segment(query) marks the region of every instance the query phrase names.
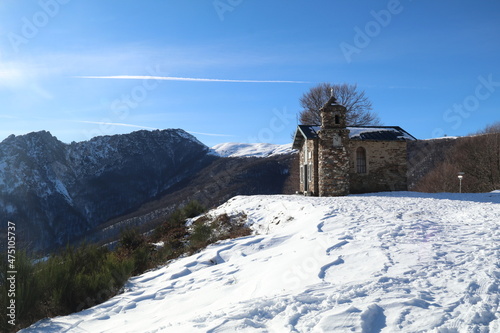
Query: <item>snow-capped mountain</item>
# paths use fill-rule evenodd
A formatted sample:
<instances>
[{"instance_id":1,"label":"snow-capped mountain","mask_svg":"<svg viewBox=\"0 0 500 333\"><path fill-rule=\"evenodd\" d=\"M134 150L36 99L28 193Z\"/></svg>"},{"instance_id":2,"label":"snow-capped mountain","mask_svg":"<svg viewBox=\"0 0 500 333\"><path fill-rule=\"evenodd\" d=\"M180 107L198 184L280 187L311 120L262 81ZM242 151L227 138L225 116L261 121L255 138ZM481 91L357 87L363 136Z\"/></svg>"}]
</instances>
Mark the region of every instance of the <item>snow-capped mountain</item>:
<instances>
[{"instance_id":1,"label":"snow-capped mountain","mask_svg":"<svg viewBox=\"0 0 500 333\"><path fill-rule=\"evenodd\" d=\"M500 332L499 291L499 237L500 194L428 194L408 192L394 192L331 198L320 198L296 196L238 196L209 213L235 215L244 213L255 232L253 236L219 242L194 255L176 260L163 267L130 279L123 293L102 304L72 315L44 320L21 332L204 332L462 332Z\"/></svg>"},{"instance_id":2,"label":"snow-capped mountain","mask_svg":"<svg viewBox=\"0 0 500 333\"><path fill-rule=\"evenodd\" d=\"M292 154L296 151L292 149L292 143L288 144L280 145L265 143L223 143L212 147L212 151L213 151L218 155L222 157L268 157L287 154Z\"/></svg>"},{"instance_id":3,"label":"snow-capped mountain","mask_svg":"<svg viewBox=\"0 0 500 333\"><path fill-rule=\"evenodd\" d=\"M19 245L34 250L51 250L82 238L92 242L117 239L122 228L159 223L178 206L192 200L196 200L209 207L220 204L238 194L268 194L283 193L289 173L292 158L287 154L258 159L226 159L217 155L193 136L182 130L171 129L160 131L140 131L122 135L97 137L85 142L65 144L46 131L19 136L11 136L0 143L0 223L5 226L9 220L16 224Z\"/></svg>"},{"instance_id":4,"label":"snow-capped mountain","mask_svg":"<svg viewBox=\"0 0 500 333\"><path fill-rule=\"evenodd\" d=\"M182 130L165 130L161 131L140 131L125 135L97 137L89 141L69 144L64 144L48 132L43 131L20 136L11 136L0 143L0 220L4 223L11 221L15 223L18 230L19 240L32 249L44 249L65 244L111 218L137 208L141 204L153 198L194 173L212 161L215 157L208 155L209 149L195 138Z\"/></svg>"}]
</instances>

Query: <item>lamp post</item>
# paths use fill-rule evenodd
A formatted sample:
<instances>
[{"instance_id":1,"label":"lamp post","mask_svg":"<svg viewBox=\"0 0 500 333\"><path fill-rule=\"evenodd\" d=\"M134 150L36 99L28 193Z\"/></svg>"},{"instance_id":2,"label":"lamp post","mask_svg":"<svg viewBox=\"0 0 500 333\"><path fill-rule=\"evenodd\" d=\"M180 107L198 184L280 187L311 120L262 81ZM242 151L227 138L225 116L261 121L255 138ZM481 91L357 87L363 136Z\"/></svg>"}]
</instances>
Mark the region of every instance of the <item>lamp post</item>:
<instances>
[{"instance_id":1,"label":"lamp post","mask_svg":"<svg viewBox=\"0 0 500 333\"><path fill-rule=\"evenodd\" d=\"M462 182L463 176L466 173L462 172L458 172L459 186L459 193L461 193Z\"/></svg>"}]
</instances>

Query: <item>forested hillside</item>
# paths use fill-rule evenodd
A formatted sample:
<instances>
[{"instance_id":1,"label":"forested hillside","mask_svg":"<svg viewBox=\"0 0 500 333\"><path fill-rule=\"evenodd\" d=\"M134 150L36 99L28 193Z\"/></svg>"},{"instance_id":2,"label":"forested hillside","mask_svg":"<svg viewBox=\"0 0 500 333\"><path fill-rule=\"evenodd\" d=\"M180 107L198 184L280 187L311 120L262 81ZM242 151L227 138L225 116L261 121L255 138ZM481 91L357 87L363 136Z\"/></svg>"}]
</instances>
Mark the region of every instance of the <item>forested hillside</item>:
<instances>
[{"instance_id":1,"label":"forested hillside","mask_svg":"<svg viewBox=\"0 0 500 333\"><path fill-rule=\"evenodd\" d=\"M459 192L459 186L458 173L463 171L464 175L462 182L462 192L489 192L500 188L500 135L499 126L493 125L474 135L453 139L444 139L421 141L411 144L409 149L410 165L409 170L411 190L426 192Z\"/></svg>"}]
</instances>

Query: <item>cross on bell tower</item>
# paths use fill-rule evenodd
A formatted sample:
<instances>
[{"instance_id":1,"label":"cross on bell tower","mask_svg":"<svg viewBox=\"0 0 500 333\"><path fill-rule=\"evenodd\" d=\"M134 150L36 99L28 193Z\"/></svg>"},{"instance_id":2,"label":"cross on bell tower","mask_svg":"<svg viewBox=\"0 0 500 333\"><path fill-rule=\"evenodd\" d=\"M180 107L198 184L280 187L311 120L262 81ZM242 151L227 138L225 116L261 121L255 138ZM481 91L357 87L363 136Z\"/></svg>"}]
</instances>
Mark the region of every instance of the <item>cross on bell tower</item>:
<instances>
[{"instance_id":1,"label":"cross on bell tower","mask_svg":"<svg viewBox=\"0 0 500 333\"><path fill-rule=\"evenodd\" d=\"M323 106L320 110L320 113L322 122L321 127L324 128L346 128L346 108L342 105L338 103L333 93L333 87L331 91L331 95L332 94L329 100Z\"/></svg>"}]
</instances>

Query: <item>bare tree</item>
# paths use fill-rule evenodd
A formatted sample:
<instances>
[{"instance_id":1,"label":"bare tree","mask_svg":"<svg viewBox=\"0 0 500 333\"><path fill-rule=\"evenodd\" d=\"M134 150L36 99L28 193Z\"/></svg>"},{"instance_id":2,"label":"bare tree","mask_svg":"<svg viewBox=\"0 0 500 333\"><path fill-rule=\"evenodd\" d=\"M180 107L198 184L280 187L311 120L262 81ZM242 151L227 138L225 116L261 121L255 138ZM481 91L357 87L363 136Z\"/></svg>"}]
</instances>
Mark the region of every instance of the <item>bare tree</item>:
<instances>
[{"instance_id":1,"label":"bare tree","mask_svg":"<svg viewBox=\"0 0 500 333\"><path fill-rule=\"evenodd\" d=\"M500 133L500 121L497 121L497 122L487 125L485 128L477 132L476 134L487 134Z\"/></svg>"},{"instance_id":2,"label":"bare tree","mask_svg":"<svg viewBox=\"0 0 500 333\"><path fill-rule=\"evenodd\" d=\"M347 108L347 124L352 126L373 125L381 125L379 117L372 110L372 103L365 95L365 91L359 91L356 84L346 84L348 83L339 84L321 83L311 89L300 98L300 103L303 109L300 113L299 117L302 124L315 125L321 124L321 119L319 109L331 98L331 90L339 103Z\"/></svg>"},{"instance_id":3,"label":"bare tree","mask_svg":"<svg viewBox=\"0 0 500 333\"><path fill-rule=\"evenodd\" d=\"M420 192L434 193L439 192L458 192L458 183L457 174L462 170L448 160L442 162L435 167L427 174L420 180L413 190ZM464 182L464 190L469 180L469 177L465 177Z\"/></svg>"},{"instance_id":4,"label":"bare tree","mask_svg":"<svg viewBox=\"0 0 500 333\"><path fill-rule=\"evenodd\" d=\"M462 192L488 192L494 190L500 189L500 133L491 133L461 138L456 139L455 145L446 152L445 160L439 164L420 180L415 189L415 190L425 192L457 192L459 183L457 178L458 172L465 172L462 185Z\"/></svg>"}]
</instances>

